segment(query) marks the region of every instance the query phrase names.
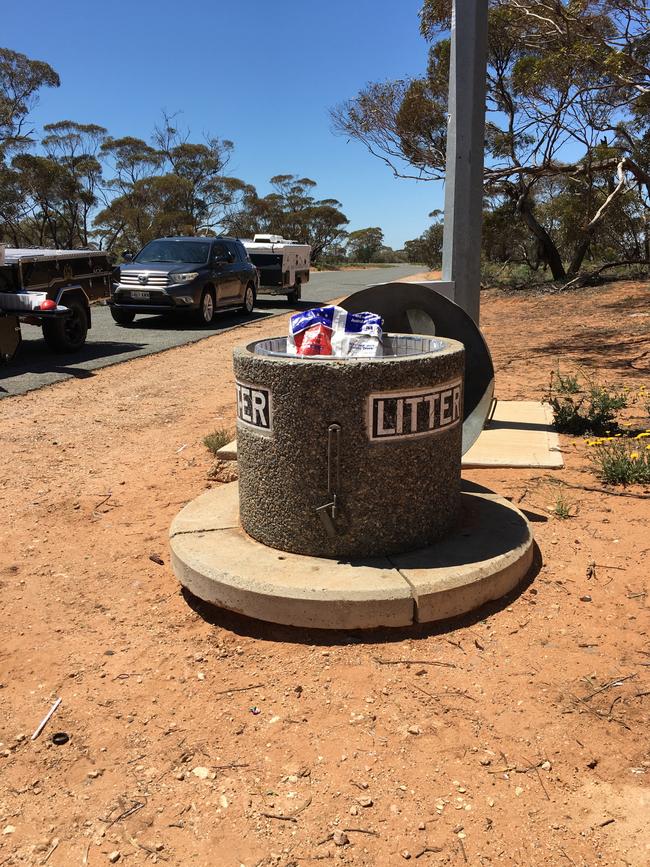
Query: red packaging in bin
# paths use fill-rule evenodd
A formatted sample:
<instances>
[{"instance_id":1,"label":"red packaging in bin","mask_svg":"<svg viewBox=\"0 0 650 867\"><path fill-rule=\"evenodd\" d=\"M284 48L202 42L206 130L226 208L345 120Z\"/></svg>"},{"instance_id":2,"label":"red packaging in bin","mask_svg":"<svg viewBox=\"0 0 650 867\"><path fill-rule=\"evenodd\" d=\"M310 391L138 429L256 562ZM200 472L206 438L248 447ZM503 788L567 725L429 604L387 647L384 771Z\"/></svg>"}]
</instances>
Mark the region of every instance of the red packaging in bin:
<instances>
[{"instance_id":1,"label":"red packaging in bin","mask_svg":"<svg viewBox=\"0 0 650 867\"><path fill-rule=\"evenodd\" d=\"M303 331L297 333L294 338L296 350L296 354L305 356L324 355L332 356L332 345L331 341L332 329L321 323L310 326Z\"/></svg>"}]
</instances>

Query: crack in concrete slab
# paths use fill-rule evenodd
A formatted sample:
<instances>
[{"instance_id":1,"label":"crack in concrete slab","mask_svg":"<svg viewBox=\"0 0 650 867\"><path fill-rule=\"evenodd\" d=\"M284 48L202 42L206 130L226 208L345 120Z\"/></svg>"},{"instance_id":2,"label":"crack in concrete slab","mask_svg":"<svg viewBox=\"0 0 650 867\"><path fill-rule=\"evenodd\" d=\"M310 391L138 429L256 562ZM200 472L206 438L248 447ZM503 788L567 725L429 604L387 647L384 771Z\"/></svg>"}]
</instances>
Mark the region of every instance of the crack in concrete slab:
<instances>
[{"instance_id":1,"label":"crack in concrete slab","mask_svg":"<svg viewBox=\"0 0 650 867\"><path fill-rule=\"evenodd\" d=\"M418 610L419 601L416 589L414 585L404 573L400 569L391 558L390 556L386 555L386 558L393 568L405 582L408 586L410 591L413 603L413 615L412 620L413 624L419 623L419 608Z\"/></svg>"},{"instance_id":2,"label":"crack in concrete slab","mask_svg":"<svg viewBox=\"0 0 650 867\"><path fill-rule=\"evenodd\" d=\"M234 524L230 523L225 526L211 527L207 527L198 529L178 530L170 534L169 538L170 540L181 535L188 535L209 532L216 532L224 530L236 529L239 525L238 523Z\"/></svg>"}]
</instances>

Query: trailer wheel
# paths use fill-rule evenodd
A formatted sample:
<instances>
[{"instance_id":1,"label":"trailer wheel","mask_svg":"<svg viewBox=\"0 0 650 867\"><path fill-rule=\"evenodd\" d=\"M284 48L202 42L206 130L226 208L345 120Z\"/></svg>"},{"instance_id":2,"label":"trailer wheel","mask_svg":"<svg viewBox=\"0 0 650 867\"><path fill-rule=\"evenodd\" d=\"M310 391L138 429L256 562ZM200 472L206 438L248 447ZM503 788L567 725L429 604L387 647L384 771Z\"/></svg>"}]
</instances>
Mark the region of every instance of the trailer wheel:
<instances>
[{"instance_id":1,"label":"trailer wheel","mask_svg":"<svg viewBox=\"0 0 650 867\"><path fill-rule=\"evenodd\" d=\"M57 352L72 352L80 350L85 343L88 329L88 317L85 304L78 298L64 299L65 306L72 312L64 318L43 323L43 335L48 347Z\"/></svg>"},{"instance_id":2,"label":"trailer wheel","mask_svg":"<svg viewBox=\"0 0 650 867\"><path fill-rule=\"evenodd\" d=\"M287 299L290 304L295 304L300 301L301 297L301 278L296 278L295 284L291 291L287 295Z\"/></svg>"},{"instance_id":3,"label":"trailer wheel","mask_svg":"<svg viewBox=\"0 0 650 867\"><path fill-rule=\"evenodd\" d=\"M112 318L117 324L124 325L131 324L135 318L135 314L133 311L117 309L111 307L110 310Z\"/></svg>"}]
</instances>

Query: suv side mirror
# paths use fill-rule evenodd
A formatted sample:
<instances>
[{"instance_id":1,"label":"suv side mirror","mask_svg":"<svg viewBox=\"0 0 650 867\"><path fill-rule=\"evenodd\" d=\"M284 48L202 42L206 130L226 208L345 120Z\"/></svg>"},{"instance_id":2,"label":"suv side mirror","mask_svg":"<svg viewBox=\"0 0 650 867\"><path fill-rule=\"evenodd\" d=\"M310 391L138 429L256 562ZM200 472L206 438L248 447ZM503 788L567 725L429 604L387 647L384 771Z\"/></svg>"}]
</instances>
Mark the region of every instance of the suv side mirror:
<instances>
[{"instance_id":1,"label":"suv side mirror","mask_svg":"<svg viewBox=\"0 0 650 867\"><path fill-rule=\"evenodd\" d=\"M124 262L132 262L135 254L130 250L126 250L128 251L123 251L122 256Z\"/></svg>"}]
</instances>

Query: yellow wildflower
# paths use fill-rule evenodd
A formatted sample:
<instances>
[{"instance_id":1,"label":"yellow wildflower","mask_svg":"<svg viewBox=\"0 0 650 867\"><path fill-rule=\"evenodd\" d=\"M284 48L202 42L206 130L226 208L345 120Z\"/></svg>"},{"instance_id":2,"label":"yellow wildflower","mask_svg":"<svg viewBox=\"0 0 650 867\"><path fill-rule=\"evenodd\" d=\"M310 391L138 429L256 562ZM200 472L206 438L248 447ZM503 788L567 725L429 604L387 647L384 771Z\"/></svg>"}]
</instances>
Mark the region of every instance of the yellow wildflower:
<instances>
[{"instance_id":1,"label":"yellow wildflower","mask_svg":"<svg viewBox=\"0 0 650 867\"><path fill-rule=\"evenodd\" d=\"M632 452L631 451L630 457L631 459L636 460L639 458L639 453L636 451Z\"/></svg>"}]
</instances>

